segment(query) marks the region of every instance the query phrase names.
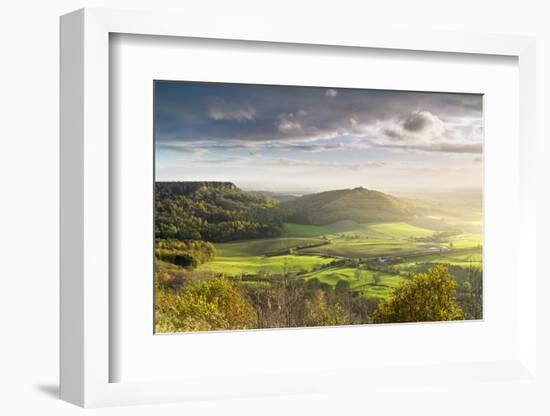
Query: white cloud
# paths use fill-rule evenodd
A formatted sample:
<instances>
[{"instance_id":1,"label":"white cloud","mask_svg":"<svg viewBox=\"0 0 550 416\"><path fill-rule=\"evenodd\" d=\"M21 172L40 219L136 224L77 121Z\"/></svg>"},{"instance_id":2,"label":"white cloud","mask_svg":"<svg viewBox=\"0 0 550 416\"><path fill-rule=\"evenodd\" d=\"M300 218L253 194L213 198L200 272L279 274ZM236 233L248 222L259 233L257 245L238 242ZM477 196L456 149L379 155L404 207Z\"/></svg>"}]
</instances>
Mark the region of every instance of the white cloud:
<instances>
[{"instance_id":1,"label":"white cloud","mask_svg":"<svg viewBox=\"0 0 550 416\"><path fill-rule=\"evenodd\" d=\"M480 140L475 135L467 140L460 129L450 127L437 116L428 111L415 111L399 119L390 120L384 123L379 135L372 140L372 145L377 147L400 150L410 150L426 152L436 152L460 154L477 154L482 152L482 145Z\"/></svg>"},{"instance_id":2,"label":"white cloud","mask_svg":"<svg viewBox=\"0 0 550 416\"><path fill-rule=\"evenodd\" d=\"M165 150L177 152L182 153L201 154L207 152L206 148L194 145L191 145L185 142L180 143L157 143L156 145L159 150Z\"/></svg>"},{"instance_id":3,"label":"white cloud","mask_svg":"<svg viewBox=\"0 0 550 416\"><path fill-rule=\"evenodd\" d=\"M280 115L278 120L277 125L278 130L284 133L298 133L302 132L302 127L300 123L296 119L295 115L292 113L285 113Z\"/></svg>"},{"instance_id":4,"label":"white cloud","mask_svg":"<svg viewBox=\"0 0 550 416\"><path fill-rule=\"evenodd\" d=\"M216 120L230 120L242 122L245 121L250 121L255 119L256 113L255 109L250 107L244 108L226 108L213 106L209 108L208 113L210 118Z\"/></svg>"}]
</instances>

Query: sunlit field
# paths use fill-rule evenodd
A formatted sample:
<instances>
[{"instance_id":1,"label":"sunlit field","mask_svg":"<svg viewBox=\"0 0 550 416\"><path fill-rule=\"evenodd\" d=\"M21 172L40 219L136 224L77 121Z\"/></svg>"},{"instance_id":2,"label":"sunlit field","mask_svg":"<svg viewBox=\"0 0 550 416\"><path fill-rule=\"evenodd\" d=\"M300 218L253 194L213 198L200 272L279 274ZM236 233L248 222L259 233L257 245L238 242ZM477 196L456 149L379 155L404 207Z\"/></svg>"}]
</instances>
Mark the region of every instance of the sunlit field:
<instances>
[{"instance_id":1,"label":"sunlit field","mask_svg":"<svg viewBox=\"0 0 550 416\"><path fill-rule=\"evenodd\" d=\"M350 289L359 293L366 298L380 299L389 296L393 290L407 280L410 272L422 269L424 265L439 264L459 267L465 270L482 268L482 239L480 234L470 233L456 233L443 242L424 241L438 232L404 222L395 222L368 224L358 224L347 221L324 226L284 223L284 235L278 238L257 239L215 244L217 255L210 261L198 267L196 271L209 272L214 275L239 278L243 284L258 286L262 278L264 286L278 274L297 274L293 277L308 281L315 279L334 288L340 280L348 282ZM356 261L356 265L341 265L347 258Z\"/></svg>"},{"instance_id":2,"label":"sunlit field","mask_svg":"<svg viewBox=\"0 0 550 416\"><path fill-rule=\"evenodd\" d=\"M216 257L211 261L199 267L198 271L209 271L218 274L230 276L240 276L250 274L261 274L265 275L274 274L279 274L285 272L311 271L314 267L324 265L332 262L331 258L326 257L303 255L280 255L278 256L254 256Z\"/></svg>"}]
</instances>

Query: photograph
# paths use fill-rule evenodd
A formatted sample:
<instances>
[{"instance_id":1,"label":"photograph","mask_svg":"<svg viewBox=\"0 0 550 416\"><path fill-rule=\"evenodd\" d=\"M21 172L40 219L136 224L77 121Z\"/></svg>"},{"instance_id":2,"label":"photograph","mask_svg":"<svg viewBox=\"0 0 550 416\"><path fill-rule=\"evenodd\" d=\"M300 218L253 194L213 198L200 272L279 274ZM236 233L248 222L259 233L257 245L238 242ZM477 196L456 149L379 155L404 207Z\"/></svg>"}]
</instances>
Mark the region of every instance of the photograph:
<instances>
[{"instance_id":1,"label":"photograph","mask_svg":"<svg viewBox=\"0 0 550 416\"><path fill-rule=\"evenodd\" d=\"M153 81L154 97L154 333L166 333L413 323L474 320L483 320L483 95L460 92L409 91L312 86L273 85L157 80Z\"/></svg>"}]
</instances>

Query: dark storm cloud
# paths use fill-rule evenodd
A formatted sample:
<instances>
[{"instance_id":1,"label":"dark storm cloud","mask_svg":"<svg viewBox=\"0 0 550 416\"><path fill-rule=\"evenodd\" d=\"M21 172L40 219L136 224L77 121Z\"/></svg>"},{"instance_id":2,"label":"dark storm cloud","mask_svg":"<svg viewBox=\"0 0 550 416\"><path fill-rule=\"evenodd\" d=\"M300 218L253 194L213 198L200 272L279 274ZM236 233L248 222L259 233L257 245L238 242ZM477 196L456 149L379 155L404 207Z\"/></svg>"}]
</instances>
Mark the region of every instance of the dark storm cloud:
<instances>
[{"instance_id":1,"label":"dark storm cloud","mask_svg":"<svg viewBox=\"0 0 550 416\"><path fill-rule=\"evenodd\" d=\"M424 114L419 112L415 112L408 115L404 121L402 125L404 129L410 132L418 132L424 130L429 127L431 122L429 118L424 115Z\"/></svg>"},{"instance_id":2,"label":"dark storm cloud","mask_svg":"<svg viewBox=\"0 0 550 416\"><path fill-rule=\"evenodd\" d=\"M272 141L294 143L286 147L294 150L317 151L337 145L320 145L311 141L344 136L368 137L376 124L396 120L401 121L401 132L386 127L385 133L388 138L400 138L404 132L417 133L429 127L430 120L424 116L428 112L446 123L462 119L481 118L481 95L475 95L371 90L272 86L232 84L170 82L157 82L155 96L155 138L157 143L166 146L170 144L189 145L199 148L214 148L226 142L229 147L246 147L246 142L251 144ZM180 148L171 148L177 151L185 151ZM282 151L286 146L279 144ZM204 143L198 147L197 142Z\"/></svg>"},{"instance_id":3,"label":"dark storm cloud","mask_svg":"<svg viewBox=\"0 0 550 416\"><path fill-rule=\"evenodd\" d=\"M397 131L393 129L389 128L383 130L384 134L391 139L401 139L402 137L402 135Z\"/></svg>"}]
</instances>

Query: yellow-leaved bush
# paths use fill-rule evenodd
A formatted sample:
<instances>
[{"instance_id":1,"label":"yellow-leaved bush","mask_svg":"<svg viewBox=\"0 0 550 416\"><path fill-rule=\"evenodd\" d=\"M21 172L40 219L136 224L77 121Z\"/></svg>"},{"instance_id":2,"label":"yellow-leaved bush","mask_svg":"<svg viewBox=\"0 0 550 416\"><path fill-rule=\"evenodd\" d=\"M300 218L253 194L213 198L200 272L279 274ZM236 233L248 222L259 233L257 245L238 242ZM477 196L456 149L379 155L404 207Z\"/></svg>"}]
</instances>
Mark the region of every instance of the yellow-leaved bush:
<instances>
[{"instance_id":1,"label":"yellow-leaved bush","mask_svg":"<svg viewBox=\"0 0 550 416\"><path fill-rule=\"evenodd\" d=\"M255 310L252 306L241 294L236 284L222 277L217 277L206 280L193 280L188 282L185 287L178 291L166 289L157 284L155 308L155 332L180 332L256 328L257 318Z\"/></svg>"},{"instance_id":2,"label":"yellow-leaved bush","mask_svg":"<svg viewBox=\"0 0 550 416\"><path fill-rule=\"evenodd\" d=\"M430 321L441 321L460 320L464 319L464 313L456 301L456 281L445 265L436 265L425 273L414 274L411 280L396 288L390 296L381 302L371 319L373 323L425 322Z\"/></svg>"}]
</instances>

